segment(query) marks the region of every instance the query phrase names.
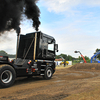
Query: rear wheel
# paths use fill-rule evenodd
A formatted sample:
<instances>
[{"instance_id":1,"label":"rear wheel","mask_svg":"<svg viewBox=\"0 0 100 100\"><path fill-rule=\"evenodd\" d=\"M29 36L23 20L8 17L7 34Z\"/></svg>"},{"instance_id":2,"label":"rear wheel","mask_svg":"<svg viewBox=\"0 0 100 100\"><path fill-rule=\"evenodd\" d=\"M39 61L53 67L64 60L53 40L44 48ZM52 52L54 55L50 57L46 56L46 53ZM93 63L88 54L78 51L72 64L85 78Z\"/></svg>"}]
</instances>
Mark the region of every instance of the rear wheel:
<instances>
[{"instance_id":1,"label":"rear wheel","mask_svg":"<svg viewBox=\"0 0 100 100\"><path fill-rule=\"evenodd\" d=\"M0 70L0 86L5 88L10 86L14 83L16 76L16 75L15 71L13 67L9 65L1 65Z\"/></svg>"},{"instance_id":2,"label":"rear wheel","mask_svg":"<svg viewBox=\"0 0 100 100\"><path fill-rule=\"evenodd\" d=\"M51 67L47 67L44 73L44 74L43 78L48 80L49 78L50 80L53 74L52 68Z\"/></svg>"}]
</instances>

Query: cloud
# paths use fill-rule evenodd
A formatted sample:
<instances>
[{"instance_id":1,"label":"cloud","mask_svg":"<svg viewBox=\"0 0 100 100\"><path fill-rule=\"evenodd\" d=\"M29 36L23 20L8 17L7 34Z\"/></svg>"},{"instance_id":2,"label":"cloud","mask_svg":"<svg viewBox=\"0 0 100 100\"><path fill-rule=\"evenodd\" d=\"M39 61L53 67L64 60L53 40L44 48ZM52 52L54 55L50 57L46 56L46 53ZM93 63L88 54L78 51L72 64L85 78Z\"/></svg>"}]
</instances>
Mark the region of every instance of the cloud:
<instances>
[{"instance_id":1,"label":"cloud","mask_svg":"<svg viewBox=\"0 0 100 100\"><path fill-rule=\"evenodd\" d=\"M82 5L83 7L83 5L90 6L100 6L100 0L41 0L41 4L46 7L47 7L48 11L52 12L51 11L58 13L60 12L69 11L73 9L71 8L78 6L78 5Z\"/></svg>"},{"instance_id":2,"label":"cloud","mask_svg":"<svg viewBox=\"0 0 100 100\"><path fill-rule=\"evenodd\" d=\"M0 50L3 50L10 54L16 54L16 46L17 36L16 38L17 35L15 31L11 32L12 31L8 32L7 32L0 37ZM10 34L9 35L9 33L10 33Z\"/></svg>"},{"instance_id":3,"label":"cloud","mask_svg":"<svg viewBox=\"0 0 100 100\"><path fill-rule=\"evenodd\" d=\"M83 0L83 3L87 5L94 6L100 6L100 0Z\"/></svg>"},{"instance_id":4,"label":"cloud","mask_svg":"<svg viewBox=\"0 0 100 100\"><path fill-rule=\"evenodd\" d=\"M58 54L62 53L73 56L78 57L79 55L74 53L74 50L80 50L84 56L85 55L91 57L97 48L100 48L100 41L99 36L100 38L99 32L100 34L99 25L100 27L99 13L95 12L89 11L86 9L82 9L79 11L77 9L73 9L78 7L76 6L80 6L83 5L92 7L95 6L100 6L100 0L40 0L39 6L41 6L41 9L42 10L44 10L44 13L40 12L45 15L41 18L42 26L41 24L40 29L42 32L52 36L56 39L56 43L58 44L59 50ZM10 38L4 41L5 42L0 43L0 50L5 50L9 53L16 53L16 43L17 39L16 37L16 33L12 34L7 37ZM26 21L21 23L21 29L22 27L21 34L31 33L30 32L36 31L28 24L32 22L30 21ZM71 13L67 13L69 14L69 16L65 16L64 18L60 16L59 20L56 20L57 18L60 14L56 14L53 16L54 13L51 12L54 12L59 13L64 12L64 14L68 14L66 13L71 11L74 12L74 16L73 17ZM50 14L47 16L50 16L51 20L46 21L48 22L43 23L46 18L45 14ZM45 11L46 10L42 9L42 6L45 6L48 10L48 11L52 13L45 13ZM54 17L55 17L55 20L51 21L53 18ZM98 34L95 34L96 33Z\"/></svg>"},{"instance_id":5,"label":"cloud","mask_svg":"<svg viewBox=\"0 0 100 100\"><path fill-rule=\"evenodd\" d=\"M73 51L77 50L81 51L84 56L86 56L91 57L97 48L100 48L99 44L100 42L100 40L98 36L87 35L86 33L82 32L83 31L79 29L78 31L78 29L76 30L76 29L72 28L72 29L70 28L69 30L70 34L66 33L64 34L60 34L56 36L58 37L55 37L57 41L59 49L59 54L62 53L76 57L80 56L73 53L75 52ZM77 34L74 34L74 32L76 33L76 31L79 32ZM72 31L73 29L73 32Z\"/></svg>"},{"instance_id":6,"label":"cloud","mask_svg":"<svg viewBox=\"0 0 100 100\"><path fill-rule=\"evenodd\" d=\"M99 31L95 30L97 29L93 26L94 27L89 26L87 26L91 28L91 30L88 31L88 28L80 27L78 27L82 25L80 24L84 24L87 25L87 23L90 24L92 24L87 21L85 22L83 19L85 18L80 19L82 18L78 19L72 22L73 23L66 24L62 24L66 21L64 20L62 20L54 24L55 23L52 23L56 26L54 27L53 27L48 24L47 26L49 27L41 27L41 28L43 32L52 36L56 39L56 43L57 43L59 48L59 52L56 54L60 54L62 53L73 56L73 57L77 57L81 55L79 55L74 53L75 50L77 50L81 51L84 56L86 56L91 57L97 48L100 48L99 44L100 42L99 36L100 37ZM96 32L93 31L97 31L98 35L97 33L96 35ZM92 30L93 27L94 30Z\"/></svg>"}]
</instances>

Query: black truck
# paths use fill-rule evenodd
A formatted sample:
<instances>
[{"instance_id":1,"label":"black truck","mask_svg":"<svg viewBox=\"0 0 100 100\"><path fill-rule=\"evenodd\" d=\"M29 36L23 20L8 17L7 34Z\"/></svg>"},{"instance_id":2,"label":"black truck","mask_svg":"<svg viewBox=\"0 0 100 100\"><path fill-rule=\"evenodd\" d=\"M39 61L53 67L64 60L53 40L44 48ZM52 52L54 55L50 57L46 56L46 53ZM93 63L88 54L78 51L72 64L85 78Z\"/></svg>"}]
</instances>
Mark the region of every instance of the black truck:
<instances>
[{"instance_id":1,"label":"black truck","mask_svg":"<svg viewBox=\"0 0 100 100\"><path fill-rule=\"evenodd\" d=\"M44 79L51 79L52 76L55 71L55 64L54 59L55 61L56 52L58 52L58 45L53 37L48 35L41 32L32 32L34 33L29 33L25 35L18 35L19 39L18 37L17 46L16 59L9 61L9 58L6 56L0 56L0 86L3 87L7 87L11 86L14 82L16 78L16 77L20 77L25 76L29 77L37 75L39 76L43 76Z\"/></svg>"}]
</instances>

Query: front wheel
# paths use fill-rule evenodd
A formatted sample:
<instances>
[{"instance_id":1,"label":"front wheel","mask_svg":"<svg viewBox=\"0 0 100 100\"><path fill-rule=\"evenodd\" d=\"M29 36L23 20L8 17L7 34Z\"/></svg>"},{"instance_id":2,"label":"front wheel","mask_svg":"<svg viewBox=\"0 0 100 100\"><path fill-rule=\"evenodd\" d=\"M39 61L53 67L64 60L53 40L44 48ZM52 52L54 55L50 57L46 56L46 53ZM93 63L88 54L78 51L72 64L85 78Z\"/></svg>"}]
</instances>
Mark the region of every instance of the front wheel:
<instances>
[{"instance_id":1,"label":"front wheel","mask_svg":"<svg viewBox=\"0 0 100 100\"><path fill-rule=\"evenodd\" d=\"M14 82L16 77L16 75L15 71L13 67L9 65L1 65L0 68L0 86L4 88L11 86Z\"/></svg>"},{"instance_id":2,"label":"front wheel","mask_svg":"<svg viewBox=\"0 0 100 100\"><path fill-rule=\"evenodd\" d=\"M53 74L52 68L51 67L47 67L44 73L44 74L43 78L48 80L49 78L50 80Z\"/></svg>"}]
</instances>

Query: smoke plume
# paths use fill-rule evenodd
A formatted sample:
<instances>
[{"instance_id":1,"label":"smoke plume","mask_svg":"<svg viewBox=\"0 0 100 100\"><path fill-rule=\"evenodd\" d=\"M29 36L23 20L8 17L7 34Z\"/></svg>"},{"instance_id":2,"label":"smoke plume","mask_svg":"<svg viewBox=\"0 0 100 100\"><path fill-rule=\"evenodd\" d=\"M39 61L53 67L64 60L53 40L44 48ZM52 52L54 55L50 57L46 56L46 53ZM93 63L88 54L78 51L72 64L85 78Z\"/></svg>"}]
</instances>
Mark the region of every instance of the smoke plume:
<instances>
[{"instance_id":1,"label":"smoke plume","mask_svg":"<svg viewBox=\"0 0 100 100\"><path fill-rule=\"evenodd\" d=\"M26 15L28 19L32 19L33 21L33 26L37 32L38 30L38 28L40 24L39 18L40 14L40 11L37 5L36 4L38 0L0 0L0 34L1 36L1 32L8 31L10 31L12 29L16 30L16 32L20 24L20 22L22 18L22 14L25 14Z\"/></svg>"}]
</instances>

